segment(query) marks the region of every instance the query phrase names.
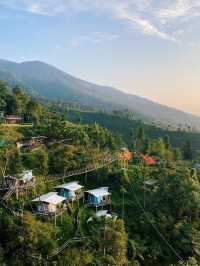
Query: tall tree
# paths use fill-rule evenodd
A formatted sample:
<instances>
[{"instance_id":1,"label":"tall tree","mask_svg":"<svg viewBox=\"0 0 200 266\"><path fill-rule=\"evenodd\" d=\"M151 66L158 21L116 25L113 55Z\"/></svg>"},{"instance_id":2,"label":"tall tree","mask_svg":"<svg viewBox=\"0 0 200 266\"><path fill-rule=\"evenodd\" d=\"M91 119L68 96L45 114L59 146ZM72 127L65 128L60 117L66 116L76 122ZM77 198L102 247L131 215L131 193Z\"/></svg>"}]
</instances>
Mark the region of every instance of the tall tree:
<instances>
[{"instance_id":1,"label":"tall tree","mask_svg":"<svg viewBox=\"0 0 200 266\"><path fill-rule=\"evenodd\" d=\"M185 160L192 160L193 158L193 153L191 143L190 141L186 141L184 145L183 146L183 156Z\"/></svg>"},{"instance_id":2,"label":"tall tree","mask_svg":"<svg viewBox=\"0 0 200 266\"><path fill-rule=\"evenodd\" d=\"M19 86L15 86L13 89L13 93L15 96L15 100L16 100L15 104L16 110L16 114L21 116L24 115L26 107L27 99L27 97L23 92Z\"/></svg>"},{"instance_id":3,"label":"tall tree","mask_svg":"<svg viewBox=\"0 0 200 266\"><path fill-rule=\"evenodd\" d=\"M136 146L137 150L141 151L143 147L145 139L145 134L144 129L142 125L140 125L137 130L136 137Z\"/></svg>"},{"instance_id":4,"label":"tall tree","mask_svg":"<svg viewBox=\"0 0 200 266\"><path fill-rule=\"evenodd\" d=\"M169 150L170 148L170 139L168 135L166 135L163 140L164 141L165 149Z\"/></svg>"}]
</instances>

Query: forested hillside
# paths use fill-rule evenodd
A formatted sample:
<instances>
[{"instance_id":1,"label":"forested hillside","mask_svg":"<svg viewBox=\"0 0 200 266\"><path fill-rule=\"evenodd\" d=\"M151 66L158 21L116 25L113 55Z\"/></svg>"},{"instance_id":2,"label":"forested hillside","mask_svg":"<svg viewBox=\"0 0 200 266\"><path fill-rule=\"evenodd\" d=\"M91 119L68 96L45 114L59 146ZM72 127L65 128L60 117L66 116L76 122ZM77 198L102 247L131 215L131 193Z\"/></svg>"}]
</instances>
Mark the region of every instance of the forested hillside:
<instances>
[{"instance_id":1,"label":"forested hillside","mask_svg":"<svg viewBox=\"0 0 200 266\"><path fill-rule=\"evenodd\" d=\"M195 134L186 132L172 132L141 123L122 113L109 114L103 113L73 111L67 112L65 108L53 104L44 104L26 93L19 87L11 88L0 82L0 109L1 113L0 134L0 265L5 266L37 265L80 266L99 265L136 266L187 265L196 266L200 264L200 174L194 163L200 162L200 152L193 142ZM66 186L71 187L78 186L78 194L73 190L63 191ZM131 161L126 155L132 154ZM127 145L130 152L123 146ZM97 197L92 201L92 196Z\"/></svg>"},{"instance_id":2,"label":"forested hillside","mask_svg":"<svg viewBox=\"0 0 200 266\"><path fill-rule=\"evenodd\" d=\"M143 127L147 137L151 140L152 139L161 138L165 136L168 136L173 147L182 149L186 142L190 142L194 152L200 150L200 133L196 132L189 126L183 128L180 124L179 127L174 127L170 124L165 126L151 123L151 124L143 122L142 120L138 120L133 113L128 110L114 110L112 113L102 112L95 110L90 110L77 108L68 106L62 103L55 103L50 104L51 109L55 110L72 122L83 124L92 124L97 123L104 127L108 129L112 132L117 135L130 147L134 148L135 139L137 134L138 128Z\"/></svg>"},{"instance_id":3,"label":"forested hillside","mask_svg":"<svg viewBox=\"0 0 200 266\"><path fill-rule=\"evenodd\" d=\"M28 91L36 95L47 98L51 100L61 100L66 102L99 109L101 110L112 111L116 109L121 110L127 108L135 113L136 117L151 122L160 123L165 126L170 123L173 126L178 127L180 123L182 127L187 128L187 126L200 130L200 118L194 115L185 113L176 109L168 107L135 95L125 93L120 90L106 86L100 86L74 77L52 66L42 62L36 61L30 62L16 63L4 60L0 60L0 78L12 86L19 84L25 88Z\"/></svg>"}]
</instances>

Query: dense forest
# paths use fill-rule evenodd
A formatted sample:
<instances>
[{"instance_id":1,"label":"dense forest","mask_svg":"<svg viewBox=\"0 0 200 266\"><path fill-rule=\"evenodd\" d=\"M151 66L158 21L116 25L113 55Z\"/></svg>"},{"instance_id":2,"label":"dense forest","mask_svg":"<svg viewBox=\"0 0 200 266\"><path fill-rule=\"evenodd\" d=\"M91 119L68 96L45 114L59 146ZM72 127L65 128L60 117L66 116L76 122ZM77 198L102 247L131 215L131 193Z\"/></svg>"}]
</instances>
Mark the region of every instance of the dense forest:
<instances>
[{"instance_id":1,"label":"dense forest","mask_svg":"<svg viewBox=\"0 0 200 266\"><path fill-rule=\"evenodd\" d=\"M167 135L170 139L173 148L179 148L183 147L184 143L189 141L191 143L193 151L200 149L200 132L196 131L188 125L186 123L183 127L180 123L178 127L168 124L167 126L157 123L145 123L140 120L138 120L134 113L126 109L122 111L123 110L116 110L111 113L98 111L98 110L79 107L68 105L62 102L50 102L49 105L51 109L59 113L65 117L72 122L84 124L92 124L97 123L104 127L108 129L115 134L119 135L130 147L133 147L135 142L135 138L137 134L138 128L142 126L146 133L146 136L150 139L162 138L162 137Z\"/></svg>"},{"instance_id":2,"label":"dense forest","mask_svg":"<svg viewBox=\"0 0 200 266\"><path fill-rule=\"evenodd\" d=\"M0 109L1 113L0 136L0 265L4 266L11 265L43 265L76 266L83 265L154 266L190 265L195 266L200 265L200 174L196 166L200 159L200 147L198 143L199 134L180 130L176 131L145 124L136 120L125 112L116 112L112 115L104 113L89 112L77 110L70 111L57 103L45 103L27 94L19 87L10 88L4 83L0 81ZM35 212L33 199L39 198L46 193L55 191L55 187L71 181L78 181L83 187L86 194L94 188L109 188L110 203L98 209L90 206L82 198L68 202L58 206L60 211L54 215L45 215ZM33 179L24 181L20 188L21 176L24 170L33 172ZM121 155L123 151L122 147L126 147L131 151L132 157L129 161ZM108 210L109 215L97 215L101 209ZM150 163L144 160L145 156L152 158L155 163ZM9 187L10 180L15 180L15 185ZM86 169L78 174L77 169ZM20 117L20 123L15 119ZM10 124L9 119L15 121Z\"/></svg>"}]
</instances>

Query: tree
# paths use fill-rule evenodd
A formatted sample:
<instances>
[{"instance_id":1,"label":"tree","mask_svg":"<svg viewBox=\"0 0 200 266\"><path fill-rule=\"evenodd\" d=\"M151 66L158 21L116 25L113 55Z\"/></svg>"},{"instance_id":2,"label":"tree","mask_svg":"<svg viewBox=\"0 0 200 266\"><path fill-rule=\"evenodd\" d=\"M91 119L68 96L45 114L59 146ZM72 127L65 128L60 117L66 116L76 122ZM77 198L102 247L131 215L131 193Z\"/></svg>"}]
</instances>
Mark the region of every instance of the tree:
<instances>
[{"instance_id":1,"label":"tree","mask_svg":"<svg viewBox=\"0 0 200 266\"><path fill-rule=\"evenodd\" d=\"M182 153L180 148L176 148L173 150L174 156L174 160L177 161L181 159L182 155Z\"/></svg>"},{"instance_id":2,"label":"tree","mask_svg":"<svg viewBox=\"0 0 200 266\"><path fill-rule=\"evenodd\" d=\"M144 142L143 151L144 154L149 154L151 150L151 144L149 138L146 138Z\"/></svg>"},{"instance_id":3,"label":"tree","mask_svg":"<svg viewBox=\"0 0 200 266\"><path fill-rule=\"evenodd\" d=\"M17 160L16 156L16 148L13 147L13 145L6 145L8 146L0 147L0 176L4 179L9 169L9 167L11 163L12 159L15 160L15 164ZM15 167L15 165L12 166Z\"/></svg>"},{"instance_id":4,"label":"tree","mask_svg":"<svg viewBox=\"0 0 200 266\"><path fill-rule=\"evenodd\" d=\"M27 104L26 107L26 115L25 115L28 122L32 122L37 125L40 121L42 116L43 110L42 106L39 102L34 99L30 99Z\"/></svg>"},{"instance_id":5,"label":"tree","mask_svg":"<svg viewBox=\"0 0 200 266\"><path fill-rule=\"evenodd\" d=\"M193 158L193 153L191 143L188 139L188 142L187 140L183 146L183 158L186 160L192 160Z\"/></svg>"},{"instance_id":6,"label":"tree","mask_svg":"<svg viewBox=\"0 0 200 266\"><path fill-rule=\"evenodd\" d=\"M62 174L66 171L72 170L73 169L77 167L77 160L75 160L75 153L77 152L77 148L75 146L71 145L61 145L51 151L49 155L49 159L50 171L52 173L62 173Z\"/></svg>"},{"instance_id":7,"label":"tree","mask_svg":"<svg viewBox=\"0 0 200 266\"><path fill-rule=\"evenodd\" d=\"M142 125L140 125L137 130L136 137L136 146L137 150L141 151L140 150L144 147L143 146L145 139L145 134L144 129Z\"/></svg>"},{"instance_id":8,"label":"tree","mask_svg":"<svg viewBox=\"0 0 200 266\"><path fill-rule=\"evenodd\" d=\"M124 206L125 208L125 193L127 193L126 189L122 186L121 188L122 198L122 202L123 206L122 207L122 219L124 219L125 210Z\"/></svg>"},{"instance_id":9,"label":"tree","mask_svg":"<svg viewBox=\"0 0 200 266\"><path fill-rule=\"evenodd\" d=\"M19 241L23 244L24 248L23 251L23 255L25 256L27 264L29 261L30 265L34 265L33 262L33 258L35 257L41 260L39 261L43 261L42 260L46 261L46 257L51 254L51 252L55 249L57 245L56 241L52 240L54 239L54 229L52 225L48 223L44 223L40 221L37 221L35 218L32 214L27 212L24 216L23 223L23 230L21 233L21 238L19 235Z\"/></svg>"},{"instance_id":10,"label":"tree","mask_svg":"<svg viewBox=\"0 0 200 266\"><path fill-rule=\"evenodd\" d=\"M170 139L168 135L167 135L164 137L164 141L165 149L169 150L170 148Z\"/></svg>"},{"instance_id":11,"label":"tree","mask_svg":"<svg viewBox=\"0 0 200 266\"><path fill-rule=\"evenodd\" d=\"M152 141L151 150L151 154L155 156L160 156L158 157L164 158L165 152L165 145L162 138L158 138L160 139L154 139L156 140Z\"/></svg>"},{"instance_id":12,"label":"tree","mask_svg":"<svg viewBox=\"0 0 200 266\"><path fill-rule=\"evenodd\" d=\"M48 154L46 150L41 147L36 149L31 151L32 152L27 153L22 156L23 162L27 169L31 169L35 171L36 174L41 175L46 175L48 172Z\"/></svg>"},{"instance_id":13,"label":"tree","mask_svg":"<svg viewBox=\"0 0 200 266\"><path fill-rule=\"evenodd\" d=\"M6 85L3 81L0 81L0 110L4 110L7 104L6 102L6 98L8 95L8 89Z\"/></svg>"},{"instance_id":14,"label":"tree","mask_svg":"<svg viewBox=\"0 0 200 266\"><path fill-rule=\"evenodd\" d=\"M7 86L5 82L1 81L0 82L0 111L4 111L7 114L13 114L14 112L15 103L15 99L11 92L10 88Z\"/></svg>"},{"instance_id":15,"label":"tree","mask_svg":"<svg viewBox=\"0 0 200 266\"><path fill-rule=\"evenodd\" d=\"M112 223L112 228L108 228L108 230L106 234L106 240L108 240L108 245L107 249L113 257L116 262L116 265L124 265L127 261L126 252L127 254L127 235L125 231L124 222L123 220L119 219L113 224ZM110 240L112 240L112 244L110 244Z\"/></svg>"},{"instance_id":16,"label":"tree","mask_svg":"<svg viewBox=\"0 0 200 266\"><path fill-rule=\"evenodd\" d=\"M19 86L15 86L13 89L13 93L15 96L15 105L16 111L15 109L16 114L21 116L24 115L26 107L27 100L27 96L24 94Z\"/></svg>"}]
</instances>

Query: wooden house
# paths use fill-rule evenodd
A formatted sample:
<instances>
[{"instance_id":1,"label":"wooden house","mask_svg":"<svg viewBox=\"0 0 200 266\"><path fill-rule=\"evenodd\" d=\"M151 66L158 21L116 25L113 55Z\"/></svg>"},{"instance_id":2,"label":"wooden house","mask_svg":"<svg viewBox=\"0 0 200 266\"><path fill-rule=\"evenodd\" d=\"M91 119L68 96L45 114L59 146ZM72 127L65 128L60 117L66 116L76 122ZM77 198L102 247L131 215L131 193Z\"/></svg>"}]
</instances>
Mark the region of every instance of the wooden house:
<instances>
[{"instance_id":1,"label":"wooden house","mask_svg":"<svg viewBox=\"0 0 200 266\"><path fill-rule=\"evenodd\" d=\"M57 186L55 188L59 195L63 197L68 201L75 201L73 200L80 199L83 195L83 191L82 193L83 186L81 185L76 181L72 182L71 182Z\"/></svg>"},{"instance_id":2,"label":"wooden house","mask_svg":"<svg viewBox=\"0 0 200 266\"><path fill-rule=\"evenodd\" d=\"M36 136L38 137L33 137L29 139L22 139L17 141L16 144L17 148L20 150L34 149L35 148L39 145L42 144L44 144L46 139L47 139L47 137L41 136Z\"/></svg>"},{"instance_id":3,"label":"wooden house","mask_svg":"<svg viewBox=\"0 0 200 266\"><path fill-rule=\"evenodd\" d=\"M21 117L10 115L6 115L4 118L5 125L6 124L20 124L22 119L21 118Z\"/></svg>"},{"instance_id":4,"label":"wooden house","mask_svg":"<svg viewBox=\"0 0 200 266\"><path fill-rule=\"evenodd\" d=\"M108 190L108 187L102 187L95 189L86 191L84 194L84 202L90 206L99 207L103 207L103 206L111 204L111 199L110 201L111 194Z\"/></svg>"},{"instance_id":5,"label":"wooden house","mask_svg":"<svg viewBox=\"0 0 200 266\"><path fill-rule=\"evenodd\" d=\"M14 176L6 176L4 182L3 187L1 187L6 189L7 191L3 198L4 199L8 201L14 192L16 194L16 198L18 198L21 193L22 195L25 191L27 196L28 189L34 187L35 185L35 180L34 178L31 170L25 170L27 171L23 171L23 172L18 178Z\"/></svg>"},{"instance_id":6,"label":"wooden house","mask_svg":"<svg viewBox=\"0 0 200 266\"><path fill-rule=\"evenodd\" d=\"M65 202L66 198L59 195L58 194L57 192L49 192L49 193L42 195L32 200L33 206L33 210L36 214L40 214L47 215L57 214L63 210L63 203Z\"/></svg>"},{"instance_id":7,"label":"wooden house","mask_svg":"<svg viewBox=\"0 0 200 266\"><path fill-rule=\"evenodd\" d=\"M8 186L13 186L11 185L16 184L16 186L21 187L19 186L23 187L28 184L34 183L34 179L33 175L32 170L26 170L21 173L23 174L20 174L18 178L14 176L6 176L5 179L5 184L6 188Z\"/></svg>"}]
</instances>

